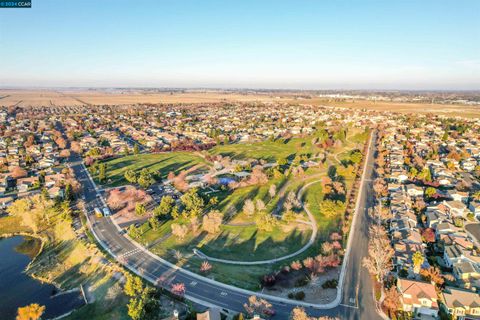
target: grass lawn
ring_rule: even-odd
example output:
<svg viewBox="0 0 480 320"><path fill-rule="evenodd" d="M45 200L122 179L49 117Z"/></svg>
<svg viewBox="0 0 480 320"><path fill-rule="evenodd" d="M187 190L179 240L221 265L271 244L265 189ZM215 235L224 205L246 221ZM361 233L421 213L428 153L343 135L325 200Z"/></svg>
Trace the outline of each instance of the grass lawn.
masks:
<svg viewBox="0 0 480 320"><path fill-rule="evenodd" d="M25 232L26 233L31 232L31 229L22 225L21 221L22 220L18 217L7 215L8 216L1 217L0 220L0 235L6 235L14 233L21 233Z"/></svg>
<svg viewBox="0 0 480 320"><path fill-rule="evenodd" d="M216 146L209 151L212 154L219 154L225 156L229 156L235 159L244 159L251 158L262 159L273 162L279 159L286 158L291 159L297 154L315 154L323 149L313 145L311 141L313 137L308 137L306 138L278 139L275 141L268 140L260 142L250 143L240 143Z"/></svg>
<svg viewBox="0 0 480 320"><path fill-rule="evenodd" d="M323 239L328 236L331 232L338 231L337 229L338 223L342 215L340 214L336 217L328 217L323 214L320 209L321 203L323 200L324 195L322 191L322 187L320 182L311 185L305 192L304 197L304 201L315 218L317 223L318 231L318 237Z"/></svg>
<svg viewBox="0 0 480 320"><path fill-rule="evenodd" d="M195 165L205 163L204 159L191 152L170 152L168 153L132 155L118 158L106 161L107 169L107 186L118 186L127 183L123 176L127 170L135 170L138 174L142 169L146 168L154 172L160 172L162 179L166 177L171 170L176 174L182 170L187 170ZM98 175L94 173L93 177L97 181Z"/></svg>
<svg viewBox="0 0 480 320"><path fill-rule="evenodd" d="M280 257L296 251L306 244L312 232L307 225L289 226L285 229L280 226L276 226L271 232L259 231L255 225L252 225L240 227L227 225L222 227L219 235L212 239L206 239L199 245L199 249L204 253L212 257L225 259L249 261L270 259Z"/></svg>
<svg viewBox="0 0 480 320"><path fill-rule="evenodd" d="M306 225L294 222L284 226L278 225L270 232L258 230L255 225L239 226L222 225L220 233L214 236L208 236L205 232L197 234L188 234L185 239L181 240L176 238L170 234L172 221L167 221L157 230L153 230L145 223L141 228L143 233L139 241L144 244L148 244L152 245L152 251L162 256L171 256L174 250L179 250L185 255L191 254L196 247L204 253L213 257L218 258L249 261L270 259L285 255L301 248L309 239L311 232L310 227ZM157 243L153 242L159 239L163 239ZM276 250L271 250L273 246Z"/></svg>

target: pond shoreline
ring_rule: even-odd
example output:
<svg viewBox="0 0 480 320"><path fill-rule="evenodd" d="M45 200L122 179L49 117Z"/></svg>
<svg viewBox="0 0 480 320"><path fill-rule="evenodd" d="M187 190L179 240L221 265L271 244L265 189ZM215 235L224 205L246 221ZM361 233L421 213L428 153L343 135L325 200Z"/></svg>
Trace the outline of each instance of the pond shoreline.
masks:
<svg viewBox="0 0 480 320"><path fill-rule="evenodd" d="M75 288L71 290L63 291L58 284L35 275L31 270L32 265L43 252L47 240L40 236L26 232L0 233L0 242L7 241L11 243L3 244L1 253L8 262L4 262L3 266L7 275L3 281L7 283L13 279L15 280L15 285L13 285L13 293L9 302L4 302L3 310L8 313L8 317L14 318L13 309L7 307L13 305L17 308L23 306L27 300L33 303L46 304L47 306L43 319L56 318L72 312L85 304L79 289ZM19 246L23 244L30 239L34 239L39 242L39 248L34 251L34 255L31 256L27 253L16 250ZM24 265L28 259L28 263Z"/></svg>

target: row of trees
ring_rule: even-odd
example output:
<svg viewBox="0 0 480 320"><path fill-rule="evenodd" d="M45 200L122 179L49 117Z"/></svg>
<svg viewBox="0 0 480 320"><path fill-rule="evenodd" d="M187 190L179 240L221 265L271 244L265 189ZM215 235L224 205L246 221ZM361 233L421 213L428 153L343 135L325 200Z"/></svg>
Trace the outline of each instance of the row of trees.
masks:
<svg viewBox="0 0 480 320"><path fill-rule="evenodd" d="M129 302L127 305L127 312L132 320L143 320L158 319L160 308L158 300L158 292L153 288L143 285L142 280L138 277L130 275L127 275L124 287L124 293L130 297Z"/></svg>

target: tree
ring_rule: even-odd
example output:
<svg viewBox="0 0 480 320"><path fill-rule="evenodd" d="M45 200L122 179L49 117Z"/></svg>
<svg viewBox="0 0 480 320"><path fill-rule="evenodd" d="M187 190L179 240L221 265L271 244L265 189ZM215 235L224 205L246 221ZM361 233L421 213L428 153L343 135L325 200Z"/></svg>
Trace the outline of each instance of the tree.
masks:
<svg viewBox="0 0 480 320"><path fill-rule="evenodd" d="M345 203L341 202L342 201L326 199L320 203L320 211L327 217L331 218L337 216L343 212L345 211Z"/></svg>
<svg viewBox="0 0 480 320"><path fill-rule="evenodd" d="M392 267L392 258L394 254L394 250L391 248L390 243L385 230L382 226L372 226L370 229L370 236L368 252L369 253L368 257L364 257L362 263L364 267L366 267L369 272L376 277L377 281L381 282L389 272Z"/></svg>
<svg viewBox="0 0 480 320"><path fill-rule="evenodd" d="M183 296L185 294L186 288L184 283L173 283L171 287L171 292L176 295L179 296Z"/></svg>
<svg viewBox="0 0 480 320"><path fill-rule="evenodd" d="M473 200L478 201L480 201L480 191L478 191L474 193L473 194L472 196Z"/></svg>
<svg viewBox="0 0 480 320"><path fill-rule="evenodd" d="M427 187L425 191L425 194L427 198L432 198L436 193L437 192L435 188L431 187Z"/></svg>
<svg viewBox="0 0 480 320"><path fill-rule="evenodd" d="M134 320L141 320L145 319L145 302L142 298L136 297L130 299L128 304L127 305L127 312L131 319Z"/></svg>
<svg viewBox="0 0 480 320"><path fill-rule="evenodd" d="M296 260L297 261L293 261L290 266L292 270L300 270L302 267L302 265L300 261Z"/></svg>
<svg viewBox="0 0 480 320"><path fill-rule="evenodd" d="M429 268L420 270L420 274L424 280L428 281L433 282L439 287L443 285L445 279L444 278L441 274L438 268L430 266Z"/></svg>
<svg viewBox="0 0 480 320"><path fill-rule="evenodd" d="M417 178L426 181L432 181L432 178L430 169L428 167L424 167L421 172L417 175Z"/></svg>
<svg viewBox="0 0 480 320"><path fill-rule="evenodd" d="M146 212L146 208L144 204L142 203L136 203L135 208L135 212L137 216L141 216L145 215Z"/></svg>
<svg viewBox="0 0 480 320"><path fill-rule="evenodd" d="M162 225L162 223L158 220L156 216L153 216L148 219L150 225L153 230L159 230Z"/></svg>
<svg viewBox="0 0 480 320"><path fill-rule="evenodd" d="M200 216L201 212L204 207L204 200L198 195L198 191L196 188L192 188L181 197L180 199L185 208L190 214Z"/></svg>
<svg viewBox="0 0 480 320"><path fill-rule="evenodd" d="M359 164L361 161L363 156L360 150L355 150L353 151L352 151L349 157L351 162L354 164Z"/></svg>
<svg viewBox="0 0 480 320"><path fill-rule="evenodd" d="M67 145L67 143L65 139L61 137L60 137L56 139L55 142L59 147L61 149L65 149Z"/></svg>
<svg viewBox="0 0 480 320"><path fill-rule="evenodd" d="M212 234L216 233L220 230L221 222L222 224L223 215L222 213L216 210L214 210L203 216L203 222L202 226L205 231L210 234Z"/></svg>
<svg viewBox="0 0 480 320"><path fill-rule="evenodd" d="M373 187L375 193L377 197L384 197L388 194L388 190L386 184L384 180L380 178L376 178L378 179L375 179Z"/></svg>
<svg viewBox="0 0 480 320"><path fill-rule="evenodd" d="M259 211L264 211L266 208L265 204L262 199L257 199L256 204L256 210Z"/></svg>
<svg viewBox="0 0 480 320"><path fill-rule="evenodd" d="M68 201L72 201L74 197L73 193L72 186L71 184L66 184L64 192L65 194L65 199L70 200Z"/></svg>
<svg viewBox="0 0 480 320"><path fill-rule="evenodd" d="M133 223L128 229L128 235L133 238L139 238L141 236L141 232L140 232L139 228L135 227L135 226Z"/></svg>
<svg viewBox="0 0 480 320"><path fill-rule="evenodd" d="M427 228L422 231L422 236L425 242L429 243L433 243L436 241L435 232L432 228Z"/></svg>
<svg viewBox="0 0 480 320"><path fill-rule="evenodd" d="M414 272L418 274L423 263L425 259L422 253L418 251L417 251L413 254L412 259L412 260L414 267Z"/></svg>
<svg viewBox="0 0 480 320"><path fill-rule="evenodd" d="M137 181L137 176L135 172L136 171L131 170L127 170L124 175L125 179L129 182L132 183L136 183Z"/></svg>
<svg viewBox="0 0 480 320"><path fill-rule="evenodd" d="M244 303L244 307L247 313L252 316L255 314L266 315L273 315L274 311L271 304L266 300L264 299L260 299L255 296L250 296L248 299L248 303Z"/></svg>
<svg viewBox="0 0 480 320"><path fill-rule="evenodd" d="M144 188L146 188L155 183L155 179L152 174L148 169L144 168L140 173L140 174L137 180L137 183Z"/></svg>
<svg viewBox="0 0 480 320"><path fill-rule="evenodd" d="M37 210L33 210L33 205L32 201L28 198L21 198L23 199L18 199L11 204L7 209L7 211L10 215L20 217L21 219L21 224L31 229L35 235L38 233L39 225L41 220L41 216Z"/></svg>
<svg viewBox="0 0 480 320"><path fill-rule="evenodd" d="M390 318L394 319L392 317L399 308L400 304L400 296L395 285L386 290L384 299L382 303L385 308L387 310L387 314Z"/></svg>
<svg viewBox="0 0 480 320"><path fill-rule="evenodd" d="M126 280L124 287L124 292L127 296L134 297L138 295L142 292L143 292L143 284L141 279L142 278L128 274L127 273Z"/></svg>
<svg viewBox="0 0 480 320"><path fill-rule="evenodd" d="M185 237L188 232L188 228L186 225L182 225L174 223L174 224L171 225L172 234L179 239L184 239Z"/></svg>
<svg viewBox="0 0 480 320"><path fill-rule="evenodd" d="M125 145L123 149L123 152L124 156L128 156L130 153L129 149L127 145Z"/></svg>
<svg viewBox="0 0 480 320"><path fill-rule="evenodd" d="M252 200L251 199L247 199L244 204L243 208L243 212L248 216L252 216L254 214L255 210L255 206Z"/></svg>
<svg viewBox="0 0 480 320"><path fill-rule="evenodd" d="M172 197L167 195L168 196L163 196L160 202L159 206L157 206L154 210L154 215L157 216L165 216L171 213L175 201Z"/></svg>
<svg viewBox="0 0 480 320"><path fill-rule="evenodd" d="M302 307L295 307L292 311L290 315L290 320L311 320L313 319L309 317L305 311L306 310Z"/></svg>
<svg viewBox="0 0 480 320"><path fill-rule="evenodd" d="M134 146L133 151L134 155L138 155L140 152L139 147L137 143L135 143Z"/></svg>
<svg viewBox="0 0 480 320"><path fill-rule="evenodd" d="M201 272L205 273L209 272L212 268L212 265L207 261L203 261L201 265L200 270Z"/></svg>
<svg viewBox="0 0 480 320"><path fill-rule="evenodd" d="M99 171L98 178L100 182L101 182L105 181L106 177L106 172L107 168L105 163L101 163L99 166Z"/></svg>
<svg viewBox="0 0 480 320"><path fill-rule="evenodd" d="M71 151L72 151L79 154L82 152L82 148L79 142L75 141L74 140L71 144L71 148L70 146Z"/></svg>
<svg viewBox="0 0 480 320"><path fill-rule="evenodd" d="M43 314L45 310L45 306L41 306L36 303L32 303L34 304L26 305L28 306L18 308L16 320L36 320L40 319Z"/></svg>
<svg viewBox="0 0 480 320"><path fill-rule="evenodd" d="M276 194L277 189L275 184L272 184L269 188L269 192L270 198L274 198Z"/></svg>
<svg viewBox="0 0 480 320"><path fill-rule="evenodd" d="M256 214L255 218L255 222L259 230L268 231L268 232L272 231L275 226L277 222L276 218L271 215L271 214L264 211L261 211Z"/></svg>

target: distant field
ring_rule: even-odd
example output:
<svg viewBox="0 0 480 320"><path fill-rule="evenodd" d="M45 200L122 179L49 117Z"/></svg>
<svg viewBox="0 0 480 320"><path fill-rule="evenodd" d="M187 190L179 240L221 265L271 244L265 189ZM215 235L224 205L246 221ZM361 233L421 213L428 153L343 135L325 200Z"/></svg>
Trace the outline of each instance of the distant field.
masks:
<svg viewBox="0 0 480 320"><path fill-rule="evenodd" d="M139 173L142 169L146 168L152 171L160 171L162 177L166 177L170 171L177 173L182 170L188 169L197 164L204 163L204 160L200 157L188 152L169 152L171 153L151 154L146 154L132 155L111 160L106 162L107 166L107 186L117 186L126 183L124 175L127 170L133 170ZM96 175L93 179L97 179Z"/></svg>
<svg viewBox="0 0 480 320"><path fill-rule="evenodd" d="M321 98L314 98L316 99L298 100L289 100L293 103L310 104L328 106L352 108L353 109L365 109L377 111L387 111L403 113L420 113L424 114L429 113L439 114L453 116L458 116L471 118L474 117L480 117L480 107L461 105L448 105L432 103L406 103L396 102L378 101L376 102L368 100L353 100L337 101Z"/></svg>
<svg viewBox="0 0 480 320"><path fill-rule="evenodd" d="M86 90L64 90L60 91L48 90L34 90L2 89L0 93L0 106L45 106L102 105L130 104L141 103L211 103L232 101L245 102L251 101L270 102L286 102L302 104L324 105L333 106L382 111L391 111L405 113L432 113L456 116L471 117L480 117L480 107L460 105L448 105L425 103L411 103L389 102L382 101L376 102L365 100L354 100L336 101L324 98L302 99L295 99L291 93L267 93L263 94L253 93L225 93L214 91L182 92L151 93L139 91L113 92Z"/></svg>
<svg viewBox="0 0 480 320"><path fill-rule="evenodd" d="M60 92L54 91L37 91L31 90L27 91L15 90L0 90L0 106L9 106L13 105L24 106L62 106L66 105L71 106L78 105L111 105L124 104L147 103L212 103L228 101L280 101L285 102L287 98L278 98L267 94L261 95L213 92L166 93L147 93L143 92L113 93L94 91L64 91Z"/></svg>

